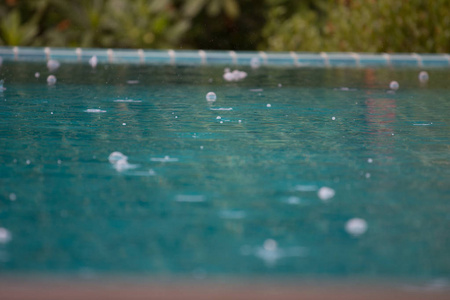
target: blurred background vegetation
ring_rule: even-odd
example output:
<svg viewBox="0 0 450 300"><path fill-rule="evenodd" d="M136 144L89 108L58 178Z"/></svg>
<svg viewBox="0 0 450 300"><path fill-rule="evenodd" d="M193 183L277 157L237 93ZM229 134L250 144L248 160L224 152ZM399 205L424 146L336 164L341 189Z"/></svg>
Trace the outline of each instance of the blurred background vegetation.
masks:
<svg viewBox="0 0 450 300"><path fill-rule="evenodd" d="M144 48L163 49L211 49L289 51L344 51L367 52L450 52L450 0L240 0L31 0L0 0L0 45L70 47Z"/></svg>

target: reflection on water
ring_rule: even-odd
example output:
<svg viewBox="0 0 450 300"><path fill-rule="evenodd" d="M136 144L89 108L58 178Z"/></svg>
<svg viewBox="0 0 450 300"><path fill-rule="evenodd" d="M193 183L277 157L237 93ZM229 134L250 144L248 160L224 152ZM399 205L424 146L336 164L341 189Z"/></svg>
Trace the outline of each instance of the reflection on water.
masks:
<svg viewBox="0 0 450 300"><path fill-rule="evenodd" d="M419 83L417 70L361 69L247 68L245 81L223 81L223 68L163 67L111 65L98 64L94 71L90 66L62 64L55 73L59 81L51 88L47 86L48 71L45 64L6 63L0 68L0 78L9 84L0 95L0 227L4 242L0 244L0 269L4 272L92 272L172 274L229 274L288 274L305 275L433 278L449 276L449 156L450 132L448 128L449 92L446 80L450 74L448 70L429 70L430 80L425 85ZM395 93L387 93L389 82L398 80L400 87ZM211 90L217 95L216 101L209 103L204 97Z"/></svg>

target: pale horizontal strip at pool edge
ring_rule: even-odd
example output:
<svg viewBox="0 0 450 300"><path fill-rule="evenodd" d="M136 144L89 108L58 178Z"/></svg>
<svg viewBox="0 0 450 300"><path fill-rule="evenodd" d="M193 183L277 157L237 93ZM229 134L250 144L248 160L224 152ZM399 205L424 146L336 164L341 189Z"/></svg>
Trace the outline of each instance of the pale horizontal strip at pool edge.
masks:
<svg viewBox="0 0 450 300"><path fill-rule="evenodd" d="M347 52L340 53L334 52L322 52L318 53L306 52L298 52L232 51L196 50L155 50L133 49L107 49L85 48L56 48L44 47L40 48L30 47L0 47L0 57L5 61L45 61L52 59L68 62L87 62L94 54L100 63L126 63L149 64L196 65L250 65L251 59L256 58L262 60L262 65L279 66L306 67L387 67L417 67L421 68L432 67L450 67L450 55L445 53L439 54L395 53L391 54L385 53L378 54Z"/></svg>

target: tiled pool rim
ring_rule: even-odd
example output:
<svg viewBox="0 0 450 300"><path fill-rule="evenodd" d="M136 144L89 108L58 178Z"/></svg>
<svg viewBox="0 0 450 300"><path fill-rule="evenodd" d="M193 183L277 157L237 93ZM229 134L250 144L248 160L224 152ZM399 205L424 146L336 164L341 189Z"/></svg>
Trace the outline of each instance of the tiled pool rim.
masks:
<svg viewBox="0 0 450 300"><path fill-rule="evenodd" d="M250 65L252 60L256 58L261 65L274 66L309 67L427 67L450 68L450 54L439 54L396 53L392 54L385 53L379 54L346 52L342 53L330 52L313 53L305 52L285 52L215 51L193 50L154 50L132 49L105 49L83 48L59 48L9 47L0 47L0 57L5 61L45 61L51 59L67 62L87 62L93 55L97 56L98 62L119 63L152 64L193 65Z"/></svg>

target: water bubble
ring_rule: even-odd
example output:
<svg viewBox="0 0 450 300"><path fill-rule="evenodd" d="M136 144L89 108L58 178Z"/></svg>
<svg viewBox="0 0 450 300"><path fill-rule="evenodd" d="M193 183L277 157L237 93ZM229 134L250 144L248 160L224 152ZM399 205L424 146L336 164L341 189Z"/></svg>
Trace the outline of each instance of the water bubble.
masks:
<svg viewBox="0 0 450 300"><path fill-rule="evenodd" d="M271 104L266 104L266 107L270 108L271 106Z"/></svg>
<svg viewBox="0 0 450 300"><path fill-rule="evenodd" d="M220 124L223 124L223 121L220 121Z"/></svg>
<svg viewBox="0 0 450 300"><path fill-rule="evenodd" d="M347 232L348 233L353 236L359 236L363 234L367 231L368 225L367 227L367 223L364 219L358 218L353 218L349 220L348 220L346 224L345 225L345 229Z"/></svg>
<svg viewBox="0 0 450 300"><path fill-rule="evenodd" d="M242 80L247 77L247 73L243 71L235 70L232 72L229 71L229 69L225 69L225 74L224 72L223 78L227 81L238 81Z"/></svg>
<svg viewBox="0 0 450 300"><path fill-rule="evenodd" d="M92 56L89 60L89 64L90 64L92 68L96 68L98 61L97 56L93 55L95 56Z"/></svg>
<svg viewBox="0 0 450 300"><path fill-rule="evenodd" d="M373 159L372 158L368 158L367 162L370 163L374 162L373 161Z"/></svg>
<svg viewBox="0 0 450 300"><path fill-rule="evenodd" d="M250 62L251 67L254 69L256 69L260 67L261 63L259 58L257 57L253 57Z"/></svg>
<svg viewBox="0 0 450 300"><path fill-rule="evenodd" d="M215 93L213 92L208 92L206 95L206 100L209 101L216 101L216 97L217 98Z"/></svg>
<svg viewBox="0 0 450 300"><path fill-rule="evenodd" d="M204 146L200 146L200 149L203 150L204 148Z"/></svg>
<svg viewBox="0 0 450 300"><path fill-rule="evenodd" d="M423 83L424 83L428 82L429 78L429 76L427 72L426 71L422 71L420 72L418 77L420 82Z"/></svg>
<svg viewBox="0 0 450 300"><path fill-rule="evenodd" d="M242 120L238 120L238 123L242 123Z"/></svg>
<svg viewBox="0 0 450 300"><path fill-rule="evenodd" d="M368 180L371 176L371 174L370 173L366 173L365 176Z"/></svg>
<svg viewBox="0 0 450 300"><path fill-rule="evenodd" d="M109 162L113 164L122 159L125 159L129 158L120 152L116 151L115 151L111 153L108 158Z"/></svg>
<svg viewBox="0 0 450 300"><path fill-rule="evenodd" d="M28 165L32 164L31 163L31 162L28 158L26 161L27 166Z"/></svg>
<svg viewBox="0 0 450 300"><path fill-rule="evenodd" d="M4 81L5 80L0 80L0 92L1 92L7 88L5 88L3 87Z"/></svg>
<svg viewBox="0 0 450 300"><path fill-rule="evenodd" d="M39 78L40 77L40 73L38 72L37 72L34 74L35 78Z"/></svg>
<svg viewBox="0 0 450 300"><path fill-rule="evenodd" d="M6 228L4 228L0 227L0 244L5 244L9 242L12 239L11 234Z"/></svg>
<svg viewBox="0 0 450 300"><path fill-rule="evenodd" d="M216 119L219 120L221 119L221 116L217 116Z"/></svg>
<svg viewBox="0 0 450 300"><path fill-rule="evenodd" d="M54 60L49 60L47 63L47 67L50 72L52 72L56 70L60 67L60 63L58 61Z"/></svg>
<svg viewBox="0 0 450 300"><path fill-rule="evenodd" d="M399 89L399 85L397 81L391 81L389 85L390 89L394 90L398 90Z"/></svg>
<svg viewBox="0 0 450 300"><path fill-rule="evenodd" d="M333 116L332 119L333 121L337 119Z"/></svg>
<svg viewBox="0 0 450 300"><path fill-rule="evenodd" d="M326 187L321 187L318 191L318 196L321 200L326 201L334 197L335 193L335 192L332 188Z"/></svg>
<svg viewBox="0 0 450 300"><path fill-rule="evenodd" d="M59 159L57 161L58 166L59 165L63 162Z"/></svg>
<svg viewBox="0 0 450 300"><path fill-rule="evenodd" d="M272 239L266 239L263 246L265 250L270 251L275 251L277 249L278 245L276 241Z"/></svg>
<svg viewBox="0 0 450 300"><path fill-rule="evenodd" d="M17 198L16 194L14 193L10 193L9 198L11 201L15 201Z"/></svg>
<svg viewBox="0 0 450 300"><path fill-rule="evenodd" d="M55 76L54 75L50 75L47 77L47 81L48 85L53 85L55 84L57 80Z"/></svg>
<svg viewBox="0 0 450 300"><path fill-rule="evenodd" d="M123 126L126 126L126 123L122 123Z"/></svg>
<svg viewBox="0 0 450 300"><path fill-rule="evenodd" d="M280 84L279 82L278 87L281 88L282 86L281 82Z"/></svg>

